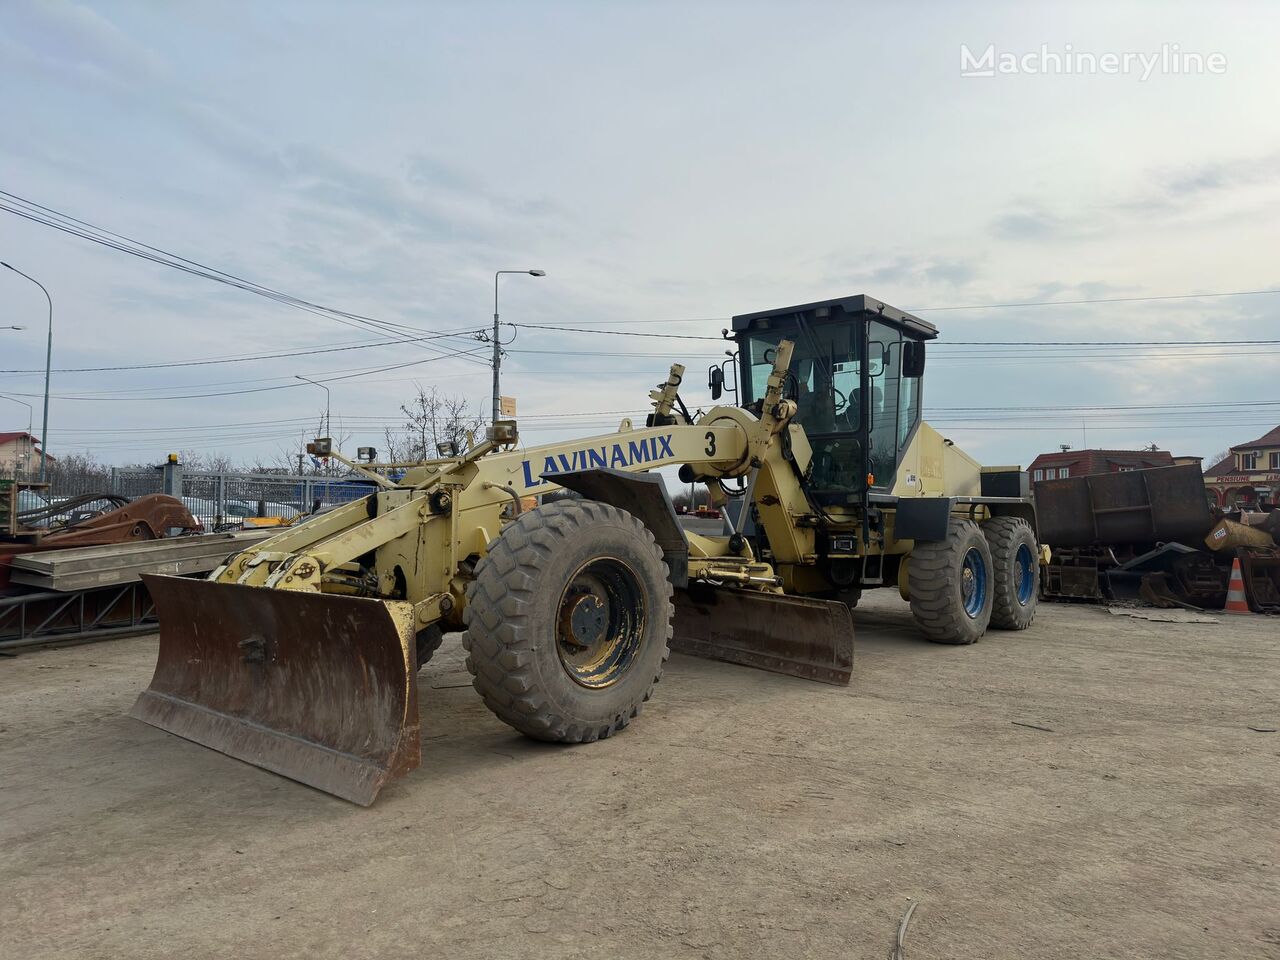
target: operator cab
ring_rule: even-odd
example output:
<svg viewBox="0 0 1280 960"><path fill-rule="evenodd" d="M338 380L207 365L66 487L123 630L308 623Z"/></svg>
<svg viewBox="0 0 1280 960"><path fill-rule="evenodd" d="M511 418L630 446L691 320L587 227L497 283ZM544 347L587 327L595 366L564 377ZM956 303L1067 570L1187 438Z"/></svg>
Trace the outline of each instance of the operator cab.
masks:
<svg viewBox="0 0 1280 960"><path fill-rule="evenodd" d="M926 341L937 337L938 330L926 321L864 295L735 316L732 336L737 343L739 403L746 408L759 407L779 342L786 338L795 344L785 395L798 403L796 422L802 425L813 449L812 471L807 484L811 496L822 505L861 503L870 491L887 492L895 482L898 464L920 420L922 379ZM717 398L725 380L723 368L713 366L709 383Z"/></svg>

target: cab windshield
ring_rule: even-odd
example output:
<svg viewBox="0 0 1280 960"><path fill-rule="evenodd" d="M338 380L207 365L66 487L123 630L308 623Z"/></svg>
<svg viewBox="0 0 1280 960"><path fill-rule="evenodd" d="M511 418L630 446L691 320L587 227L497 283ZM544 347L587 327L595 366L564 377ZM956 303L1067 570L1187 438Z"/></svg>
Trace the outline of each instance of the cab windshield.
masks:
<svg viewBox="0 0 1280 960"><path fill-rule="evenodd" d="M858 338L852 325L807 326L803 331L791 330L753 334L748 342L752 401L763 396L772 367L778 341L790 338L795 344L791 366L791 380L788 385L788 396L794 396L799 407L797 419L810 434L833 432L853 432L859 430L859 409L860 359L858 355Z"/></svg>
<svg viewBox="0 0 1280 960"><path fill-rule="evenodd" d="M920 417L920 379L901 377L903 335L898 327L873 319L866 328L868 397L862 397L861 374L864 361L861 324L845 322L788 324L785 328L750 333L744 346L749 376L747 403L763 397L778 342L787 338L795 344L786 394L798 402L797 420L804 428L814 453L810 486L826 502L846 502L864 490L869 476L873 488L889 489L894 483L900 455ZM868 404L869 428L864 438L861 419L863 402Z"/></svg>

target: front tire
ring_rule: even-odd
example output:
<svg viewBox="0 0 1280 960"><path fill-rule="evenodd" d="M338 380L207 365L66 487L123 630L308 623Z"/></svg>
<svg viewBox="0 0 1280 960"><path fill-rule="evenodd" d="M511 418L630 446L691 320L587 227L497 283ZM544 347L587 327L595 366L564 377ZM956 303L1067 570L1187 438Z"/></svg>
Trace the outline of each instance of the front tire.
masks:
<svg viewBox="0 0 1280 960"><path fill-rule="evenodd" d="M973 643L983 636L991 618L993 603L992 574L992 557L987 541L976 521L965 520L952 523L947 539L940 541L915 542L910 556L908 571L911 611L922 633L931 642L960 645Z"/></svg>
<svg viewBox="0 0 1280 960"><path fill-rule="evenodd" d="M994 583L994 599L990 623L993 628L1011 630L1023 630L1030 626L1035 617L1038 597L1038 548L1034 532L1027 521L1014 517L994 517L981 526L990 548Z"/></svg>
<svg viewBox="0 0 1280 960"><path fill-rule="evenodd" d="M467 589L464 643L474 686L492 712L511 727L532 738L558 742L588 742L607 737L628 725L651 694L669 654L673 594L665 562L651 532L633 515L609 504L585 501L557 501L524 513L506 526L477 566L475 578Z"/></svg>
<svg viewBox="0 0 1280 960"><path fill-rule="evenodd" d="M419 671L432 657L442 644L444 636L442 627L437 623L429 626L419 631L416 636L416 664Z"/></svg>

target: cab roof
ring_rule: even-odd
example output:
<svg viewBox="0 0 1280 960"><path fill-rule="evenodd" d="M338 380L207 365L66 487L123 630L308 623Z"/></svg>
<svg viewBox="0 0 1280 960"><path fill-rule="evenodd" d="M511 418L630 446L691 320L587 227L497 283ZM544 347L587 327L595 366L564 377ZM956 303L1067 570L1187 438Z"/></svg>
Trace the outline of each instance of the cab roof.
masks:
<svg viewBox="0 0 1280 960"><path fill-rule="evenodd" d="M907 335L920 340L935 339L938 335L938 329L928 322L864 294L739 315L732 317L732 328L734 333L771 328L771 320L793 322L796 314L805 314L810 322L838 319L842 313L847 320L862 322L878 319L899 327Z"/></svg>

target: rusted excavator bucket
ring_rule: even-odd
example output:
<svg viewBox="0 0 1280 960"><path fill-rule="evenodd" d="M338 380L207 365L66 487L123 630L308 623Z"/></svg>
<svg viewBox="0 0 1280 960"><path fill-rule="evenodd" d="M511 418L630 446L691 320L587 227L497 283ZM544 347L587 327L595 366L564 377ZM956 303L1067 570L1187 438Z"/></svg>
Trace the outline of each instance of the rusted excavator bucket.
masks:
<svg viewBox="0 0 1280 960"><path fill-rule="evenodd" d="M420 725L417 702L415 638L410 604L208 582L177 577L142 575L160 616L159 659L151 686L139 696L131 714L135 718L228 755L362 805L369 805L386 782L404 775L420 764Z"/></svg>
<svg viewBox="0 0 1280 960"><path fill-rule="evenodd" d="M672 646L673 651L739 664L806 679L835 684L849 684L853 661L853 624L849 608L842 603L811 598L760 593L746 590L701 588L695 585L688 590L676 590Z"/></svg>

